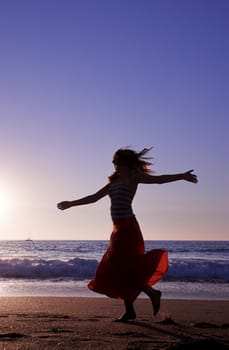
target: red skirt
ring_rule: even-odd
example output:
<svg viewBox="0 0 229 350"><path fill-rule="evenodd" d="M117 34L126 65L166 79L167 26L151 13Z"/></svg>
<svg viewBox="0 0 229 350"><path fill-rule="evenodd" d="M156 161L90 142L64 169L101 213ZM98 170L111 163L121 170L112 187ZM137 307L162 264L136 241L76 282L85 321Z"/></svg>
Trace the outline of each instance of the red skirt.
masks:
<svg viewBox="0 0 229 350"><path fill-rule="evenodd" d="M95 278L88 283L88 288L98 293L104 294L113 298L120 298L132 302L137 298L141 291L143 286L147 284L151 286L160 280L166 274L168 267L168 255L167 251L160 249L152 250L146 253L144 251L144 243L141 231L135 216L127 219L114 220L114 225L108 248L99 264L96 273Z"/></svg>

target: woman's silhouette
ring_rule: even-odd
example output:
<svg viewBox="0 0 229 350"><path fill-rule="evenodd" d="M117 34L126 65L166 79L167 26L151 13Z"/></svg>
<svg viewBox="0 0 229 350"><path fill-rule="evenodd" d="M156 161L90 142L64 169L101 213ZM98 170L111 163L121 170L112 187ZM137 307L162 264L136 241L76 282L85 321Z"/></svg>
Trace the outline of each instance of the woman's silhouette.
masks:
<svg viewBox="0 0 229 350"><path fill-rule="evenodd" d="M132 201L134 197L139 183L146 184L161 184L181 180L185 180L193 183L197 183L197 179L196 175L192 174L192 170L183 173L168 175L162 175L156 176L151 174L149 158L145 156L150 149L143 149L140 153L130 149L120 149L113 155L113 162L115 169L114 173L108 179L108 183L96 193L77 200L61 202L57 205L59 209L63 210L74 206L83 205L95 202L107 195L109 195L111 202L111 215L113 223L113 229L108 248L98 266L95 277L88 285L91 290L111 297L124 299L125 312L118 320L123 321L134 320L136 316L133 304L140 292L144 292L150 299L152 303L154 315L159 311L160 306L161 292L150 287L163 277L168 268L168 256L167 251L160 249L152 250L146 253L144 251L144 243L141 231L132 209Z"/></svg>

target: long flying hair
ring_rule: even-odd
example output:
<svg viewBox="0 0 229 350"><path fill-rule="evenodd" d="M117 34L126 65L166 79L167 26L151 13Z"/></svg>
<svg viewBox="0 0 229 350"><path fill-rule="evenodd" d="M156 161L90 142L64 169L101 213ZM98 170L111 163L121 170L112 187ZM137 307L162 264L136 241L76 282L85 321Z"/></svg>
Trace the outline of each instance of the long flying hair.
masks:
<svg viewBox="0 0 229 350"><path fill-rule="evenodd" d="M114 155L114 161L113 161L116 165L120 165L122 164L126 166L131 170L129 171L141 171L145 173L150 173L154 172L149 167L153 164L149 161L153 158L151 157L146 157L146 155L152 148L153 147L149 148L145 148L139 152L137 152L131 149L127 148L122 148L116 151ZM115 170L108 178L109 182L111 182L118 178L119 174L118 170Z"/></svg>

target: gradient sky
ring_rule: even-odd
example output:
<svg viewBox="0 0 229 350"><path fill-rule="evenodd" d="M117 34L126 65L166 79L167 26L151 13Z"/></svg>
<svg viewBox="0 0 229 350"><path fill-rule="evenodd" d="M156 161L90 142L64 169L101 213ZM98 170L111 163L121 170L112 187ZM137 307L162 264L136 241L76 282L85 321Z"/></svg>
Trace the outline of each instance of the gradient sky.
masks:
<svg viewBox="0 0 229 350"><path fill-rule="evenodd" d="M75 199L94 192L106 184L108 175L113 171L112 156L117 148L129 146L137 150L153 146L152 152L155 174L175 173L193 169L200 179L198 185L181 181L162 185L140 185L133 207L141 226L145 239L228 239L229 225L229 165L228 161L229 139L229 65L229 0L33 0L0 0L0 149L0 239L26 239L29 235L33 239L109 239L112 226L109 211L109 198L105 198L95 204L73 208L63 212L57 210L56 203L66 199Z"/></svg>

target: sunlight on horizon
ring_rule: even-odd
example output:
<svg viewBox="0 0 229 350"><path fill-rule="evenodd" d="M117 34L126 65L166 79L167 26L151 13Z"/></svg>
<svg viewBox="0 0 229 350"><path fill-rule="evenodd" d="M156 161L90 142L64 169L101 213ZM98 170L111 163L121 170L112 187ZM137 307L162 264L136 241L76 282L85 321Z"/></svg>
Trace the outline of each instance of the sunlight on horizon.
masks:
<svg viewBox="0 0 229 350"><path fill-rule="evenodd" d="M0 219L1 221L6 218L7 220L7 216L10 208L13 204L13 200L12 196L9 191L4 188L0 188Z"/></svg>

